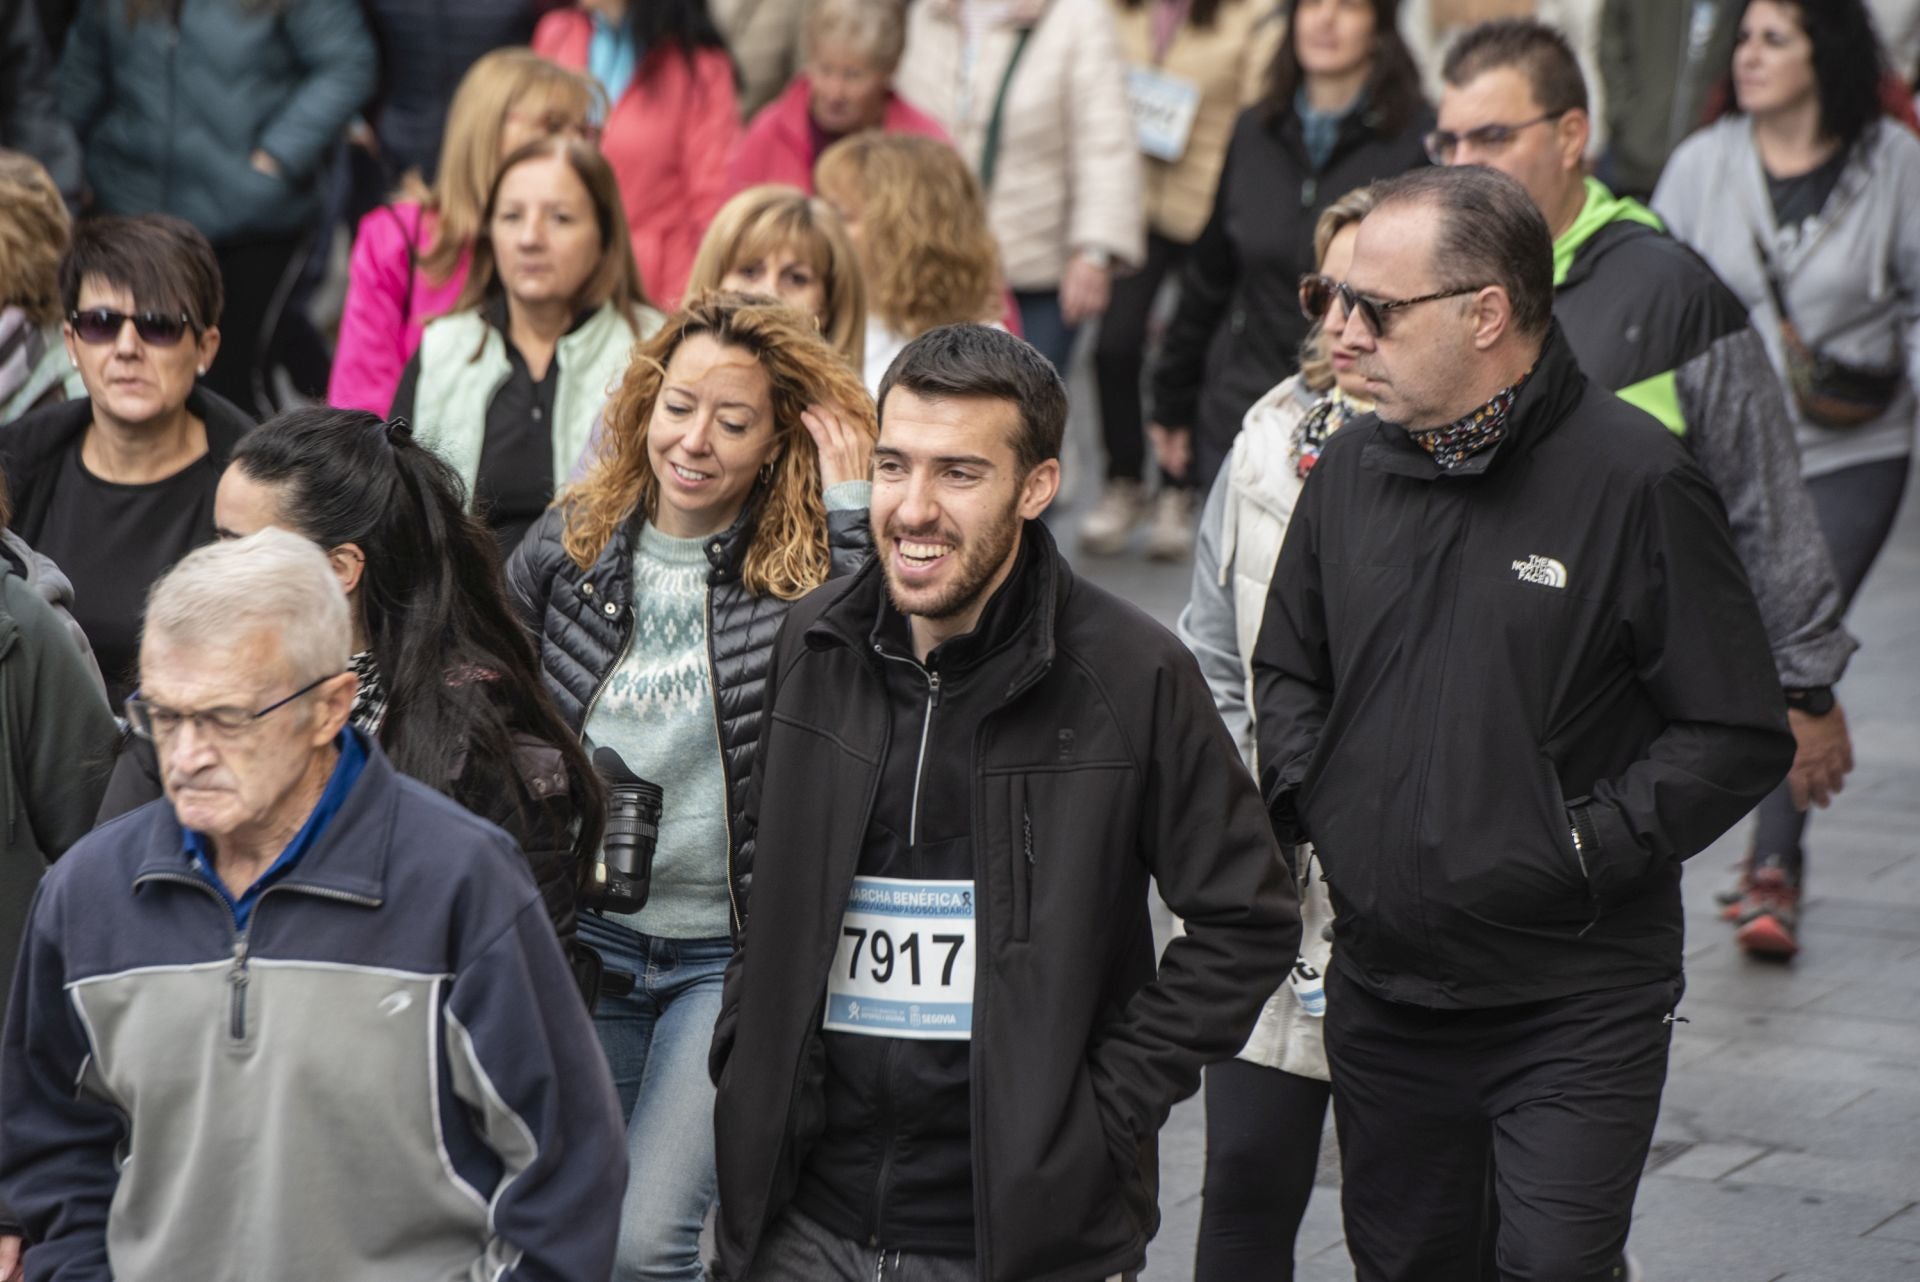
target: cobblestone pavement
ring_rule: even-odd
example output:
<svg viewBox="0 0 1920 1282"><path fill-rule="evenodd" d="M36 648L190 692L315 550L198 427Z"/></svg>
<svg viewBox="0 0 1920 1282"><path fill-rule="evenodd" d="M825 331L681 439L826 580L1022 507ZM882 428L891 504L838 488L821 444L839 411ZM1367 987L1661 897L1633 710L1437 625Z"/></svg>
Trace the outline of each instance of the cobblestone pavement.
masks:
<svg viewBox="0 0 1920 1282"><path fill-rule="evenodd" d="M1738 828L1687 868L1688 980L1659 1127L1636 1208L1631 1246L1651 1282L1907 1282L1920 1278L1920 841L1920 504L1914 484L1899 528L1856 603L1850 626L1863 645L1839 691L1853 728L1858 765L1840 802L1813 821L1801 957L1788 968L1741 957L1714 911L1713 892L1728 883L1746 837ZM1202 1111L1197 1098L1176 1109L1162 1141L1163 1226L1151 1252L1145 1282L1182 1282L1190 1278L1203 1158ZM1298 1241L1299 1282L1352 1282L1338 1217L1338 1174L1330 1132L1323 1147L1320 1183ZM1073 557L1080 571L1171 623L1186 595L1188 567L1152 566L1137 557ZM1061 514L1055 525L1071 555L1071 514Z"/></svg>

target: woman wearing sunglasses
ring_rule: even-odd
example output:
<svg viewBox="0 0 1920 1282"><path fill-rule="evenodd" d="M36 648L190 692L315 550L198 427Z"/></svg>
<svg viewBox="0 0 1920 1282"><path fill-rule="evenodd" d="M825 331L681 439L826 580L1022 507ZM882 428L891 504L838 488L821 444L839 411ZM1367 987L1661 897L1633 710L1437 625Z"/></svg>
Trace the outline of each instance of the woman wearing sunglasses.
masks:
<svg viewBox="0 0 1920 1282"><path fill-rule="evenodd" d="M14 497L13 531L61 566L76 585L74 613L93 645L114 706L129 693L137 659L139 622L147 588L174 561L212 537L214 492L230 453L252 422L241 410L198 383L221 348L222 277L212 248L198 230L171 216L105 217L81 223L60 272L66 354L78 369L88 395L23 416L0 436L0 460Z"/></svg>
<svg viewBox="0 0 1920 1282"><path fill-rule="evenodd" d="M1420 94L1419 76L1396 28L1398 0L1299 0L1270 75L1267 98L1240 115L1228 150L1211 217L1181 272L1181 298L1153 371L1151 437L1163 469L1210 487L1249 406L1294 370L1307 329L1296 304L1297 281L1312 268L1314 229L1320 214L1338 194L1427 163L1420 140L1433 119Z"/></svg>
<svg viewBox="0 0 1920 1282"><path fill-rule="evenodd" d="M483 523L465 513L461 485L448 466L412 439L408 426L358 411L314 409L287 412L245 436L219 481L212 524L222 538L244 537L270 526L297 532L325 550L354 615L352 669L360 680L350 720L378 741L396 767L509 831L527 858L563 945L574 936L576 893L600 843L602 791L582 750L543 689L530 642L509 609L493 543ZM155 756L145 739L133 739L120 757L99 814L102 822L162 795ZM200 727L207 733L240 735L269 709L234 709ZM135 706L134 728L154 713Z"/></svg>
<svg viewBox="0 0 1920 1282"><path fill-rule="evenodd" d="M1199 660L1222 716L1251 766L1254 750L1249 700L1252 650L1259 631L1271 575L1295 502L1327 436L1372 407L1348 394L1340 382L1353 367L1354 354L1338 344L1346 309L1362 303L1340 283L1351 264L1359 223L1374 207L1372 188L1361 188L1335 200L1319 217L1313 236L1319 271L1299 283L1299 306L1311 328L1301 353L1300 370L1255 402L1210 494L1200 523L1190 601L1178 620L1178 633ZM1295 1236L1312 1190L1330 1088L1323 1036L1324 975L1331 953L1332 910L1325 884L1310 856L1299 860L1303 934L1300 964L1269 1002L1237 1058L1210 1066L1205 1073L1208 1148L1194 1282L1231 1282L1250 1277L1291 1279Z"/></svg>
<svg viewBox="0 0 1920 1282"><path fill-rule="evenodd" d="M404 366L419 346L426 322L453 309L466 282L473 242L484 229L486 200L505 158L524 144L557 135L588 137L598 91L591 81L523 48L506 48L484 55L464 76L449 108L438 171L430 188L415 174L408 175L395 199L369 212L359 224L350 261L349 280L326 400L334 406L385 413L391 404Z"/></svg>

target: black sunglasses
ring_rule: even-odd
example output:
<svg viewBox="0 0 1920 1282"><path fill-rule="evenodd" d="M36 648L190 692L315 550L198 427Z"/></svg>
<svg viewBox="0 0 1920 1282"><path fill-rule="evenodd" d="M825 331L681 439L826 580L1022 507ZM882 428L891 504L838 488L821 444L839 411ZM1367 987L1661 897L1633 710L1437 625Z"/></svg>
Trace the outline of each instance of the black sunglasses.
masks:
<svg viewBox="0 0 1920 1282"><path fill-rule="evenodd" d="M1349 314L1357 312L1372 337L1383 337L1389 315L1394 312L1420 304L1477 293L1483 286L1460 288L1407 299L1381 299L1357 293L1348 285L1320 274L1308 274L1301 277L1299 285L1299 304L1304 317L1316 321L1324 320L1336 299Z"/></svg>
<svg viewBox="0 0 1920 1282"><path fill-rule="evenodd" d="M132 321L139 339L150 345L168 347L178 344L189 328L195 328L187 315L149 312L130 314L107 308L96 308L69 313L69 321L76 336L85 343L97 345L117 341L125 322Z"/></svg>

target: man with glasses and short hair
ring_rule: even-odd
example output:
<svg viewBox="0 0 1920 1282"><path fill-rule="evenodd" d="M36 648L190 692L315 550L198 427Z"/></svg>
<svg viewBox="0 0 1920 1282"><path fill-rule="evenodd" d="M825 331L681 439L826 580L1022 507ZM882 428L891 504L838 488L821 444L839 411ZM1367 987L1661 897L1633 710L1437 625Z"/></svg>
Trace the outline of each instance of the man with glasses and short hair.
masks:
<svg viewBox="0 0 1920 1282"><path fill-rule="evenodd" d="M1733 549L1720 500L1673 435L1584 376L1552 316L1551 239L1537 208L1514 180L1477 167L1423 171L1377 186L1377 206L1361 223L1352 267L1325 310L1378 412L1331 435L1306 482L1275 569L1252 665L1258 742L1268 809L1282 843L1312 843L1328 879L1336 920L1325 1029L1341 1152L1347 1240L1361 1282L1477 1282L1492 1275L1583 1282L1615 1278L1665 1078L1671 1014L1682 990L1680 865L1734 823L1785 774L1793 751L1758 611Z"/></svg>
<svg viewBox="0 0 1920 1282"><path fill-rule="evenodd" d="M254 425L246 413L198 383L221 349L222 282L214 250L193 226L167 215L95 218L78 224L60 272L67 355L79 370L88 396L26 414L0 434L0 461L14 500L13 530L62 567L75 586L74 616L89 638L115 707L130 692L137 655L141 603L150 584L181 556L213 538L213 500L221 472L240 437Z"/></svg>
<svg viewBox="0 0 1920 1282"><path fill-rule="evenodd" d="M608 1070L530 875L509 836L392 768L376 743L347 724L354 695L348 605L322 551L298 535L272 529L194 551L153 588L140 649L141 692L125 702L134 731L155 743L166 795L83 838L46 876L32 909L0 1052L0 1196L25 1222L33 1276L87 1278L532 1278L603 1282L610 1272L626 1166L624 1132Z"/></svg>
<svg viewBox="0 0 1920 1282"><path fill-rule="evenodd" d="M1758 600L1798 748L1789 782L1795 804L1826 806L1852 766L1850 735L1832 692L1856 644L1842 625L1843 597L1801 472L1792 419L1760 335L1750 326L1747 309L1694 252L1666 234L1657 215L1636 201L1618 198L1584 170L1589 131L1586 82L1563 35L1542 23L1514 19L1471 28L1452 45L1444 66L1438 127L1427 140L1435 164L1487 165L1525 186L1552 230L1556 318L1583 371L1601 385L1651 414L1679 436L1726 503L1736 548ZM1734 897L1743 947L1781 957L1794 953L1798 889L1775 869L1773 883L1755 887L1751 867Z"/></svg>

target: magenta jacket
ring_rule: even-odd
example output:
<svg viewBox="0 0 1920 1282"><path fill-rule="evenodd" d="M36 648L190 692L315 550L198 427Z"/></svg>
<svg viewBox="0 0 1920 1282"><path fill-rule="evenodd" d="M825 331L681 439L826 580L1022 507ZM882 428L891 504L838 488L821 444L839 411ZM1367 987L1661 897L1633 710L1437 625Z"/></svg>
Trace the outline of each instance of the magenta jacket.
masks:
<svg viewBox="0 0 1920 1282"><path fill-rule="evenodd" d="M328 403L339 408L363 409L385 416L389 411L403 369L419 345L425 323L451 310L466 280L470 255L464 251L446 283L434 284L414 262L427 248L434 220L417 202L401 202L373 209L359 223L351 255L349 280L327 395Z"/></svg>
<svg viewBox="0 0 1920 1282"><path fill-rule="evenodd" d="M797 75L784 92L756 115L735 147L726 176L729 196L757 183L786 183L813 194L813 156L808 111L810 84L805 73ZM891 92L881 127L882 132L916 134L949 143L947 132L937 121Z"/></svg>

